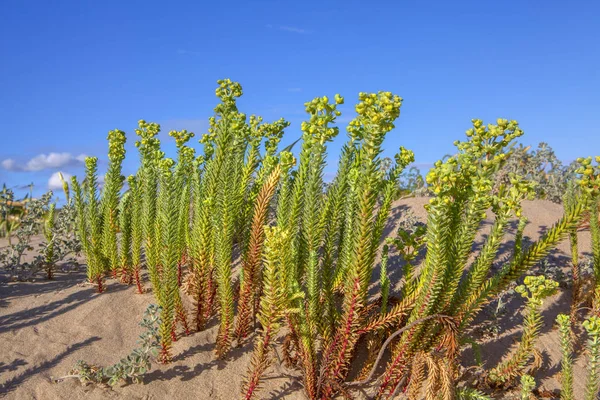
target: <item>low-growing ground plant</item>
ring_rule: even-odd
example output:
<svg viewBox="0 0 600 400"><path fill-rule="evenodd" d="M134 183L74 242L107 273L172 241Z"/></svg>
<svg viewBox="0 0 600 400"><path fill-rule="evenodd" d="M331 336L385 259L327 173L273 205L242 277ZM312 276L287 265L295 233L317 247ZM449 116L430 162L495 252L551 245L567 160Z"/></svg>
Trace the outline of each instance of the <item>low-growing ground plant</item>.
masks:
<svg viewBox="0 0 600 400"><path fill-rule="evenodd" d="M113 386L121 382L125 382L129 380L134 383L138 383L142 381L144 375L151 369L152 361L158 354L160 336L159 338L158 328L161 324L160 316L161 312L160 307L153 305L149 305L145 312L142 320L139 325L145 330L139 337L138 342L139 347L134 350L128 355L112 366L102 367L88 364L86 361L79 360L69 375L56 380L57 382L70 377L79 379L81 383L86 384L94 383L97 384L106 384Z"/></svg>

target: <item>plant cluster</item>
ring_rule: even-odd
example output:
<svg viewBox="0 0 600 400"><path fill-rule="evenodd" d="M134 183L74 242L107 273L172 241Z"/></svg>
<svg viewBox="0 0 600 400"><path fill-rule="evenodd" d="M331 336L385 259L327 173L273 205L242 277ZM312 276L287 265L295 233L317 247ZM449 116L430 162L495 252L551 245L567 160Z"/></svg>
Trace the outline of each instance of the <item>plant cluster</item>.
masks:
<svg viewBox="0 0 600 400"><path fill-rule="evenodd" d="M73 199L70 196L70 190L67 182L63 180L63 187L67 203L57 210L56 203L50 203L53 195L51 190L38 199L29 199L14 233L17 243L12 243L0 253L0 262L9 273L21 279L28 279L34 276L40 271L45 271L47 279L53 279L56 268L58 263L67 260L73 255L77 255L81 250L80 242L75 232L75 225L76 217ZM23 261L26 253L34 250L32 243L32 238L40 232L43 236L43 240L39 243L38 254L34 256L32 260L28 262Z"/></svg>
<svg viewBox="0 0 600 400"><path fill-rule="evenodd" d="M0 237L7 237L9 246L12 245L12 234L20 224L20 219L24 212L23 204L28 200L28 196L21 200L15 200L13 190L9 188L8 189L4 183L1 193L0 191Z"/></svg>
<svg viewBox="0 0 600 400"><path fill-rule="evenodd" d="M103 292L105 276L112 276L143 291L142 270L146 269L152 291L160 307L160 361L169 362L178 326L186 332L204 329L211 318L218 321L215 355L225 359L233 346L239 346L255 334L253 354L242 389L242 398L256 398L274 355L273 347L281 345L285 365L301 372L304 390L309 398L351 397L353 390L371 385L374 399L392 398L402 389L412 398L487 398L474 388L458 387L460 345L469 342L468 329L478 312L540 261L562 240L571 236L598 201L598 169L582 158L575 172L577 186L566 203L564 216L535 243L523 239L526 223L520 203L539 194L533 174L511 166L515 142L523 133L517 122L500 119L489 125L474 119L464 141L456 141L457 153L437 162L427 175L427 189L431 193L426 224L403 223L394 238L382 237L406 167L415 160L412 152L400 146L393 162L381 158L383 142L399 116L403 99L389 92L360 93L333 181L326 185L323 178L328 144L340 133L336 123L343 97L319 97L305 104L308 119L302 123L302 143L297 161L289 149L277 149L288 123L282 119L268 124L237 109L242 86L229 80L221 80L215 93L220 100L207 133L200 139L205 151L199 157L187 144L194 134L186 131L170 132L177 145L177 159L166 158L158 138L160 125L141 120L137 129L140 169L127 179L121 175L125 138L123 131L109 132L109 166L102 191L98 189L97 158L87 158L85 181L72 180L79 238L88 262L88 279ZM556 282L541 276L528 278L516 289L527 301L523 338L516 352L488 374L490 383L512 386L521 378L523 398L530 395L534 385L525 370L536 353L533 345L541 324L540 304L557 286ZM512 220L520 220L510 256L499 258L500 244L507 239ZM405 262L401 281L392 283L387 264L395 253ZM491 214L492 223L479 251L475 251L476 236ZM372 282L379 280L380 296L369 294ZM388 357L381 376L373 382L385 353ZM409 186L418 181L415 171L408 171ZM193 308L187 307L186 294L191 298Z"/></svg>
<svg viewBox="0 0 600 400"><path fill-rule="evenodd" d="M547 143L541 142L538 146L536 150L531 150L531 146L525 146L520 144L514 148L511 155L503 167L498 174L497 178L498 182L506 182L511 174L517 174L535 183L534 193L536 198L541 199L546 199L557 203L561 203L566 189L570 182L575 180L576 174L577 163L575 162L565 166L556 156L554 151Z"/></svg>

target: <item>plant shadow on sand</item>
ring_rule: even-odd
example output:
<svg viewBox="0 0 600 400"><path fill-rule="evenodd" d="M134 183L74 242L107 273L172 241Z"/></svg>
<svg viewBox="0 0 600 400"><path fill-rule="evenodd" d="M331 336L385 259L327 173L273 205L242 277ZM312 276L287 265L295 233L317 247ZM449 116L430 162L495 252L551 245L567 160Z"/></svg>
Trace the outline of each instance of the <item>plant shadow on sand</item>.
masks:
<svg viewBox="0 0 600 400"><path fill-rule="evenodd" d="M157 380L162 381L168 381L174 379L178 379L181 381L188 381L193 379L205 372L215 367L219 370L224 369L228 363L241 357L251 350L251 343L247 343L241 347L235 347L228 353L226 358L222 359L214 359L208 362L196 364L193 368L185 365L159 365L157 369L145 375L144 380L151 381ZM174 357L172 362L179 362L194 355L207 352L213 354L216 346L214 342L205 343L190 347ZM166 369L160 369L161 367Z"/></svg>
<svg viewBox="0 0 600 400"><path fill-rule="evenodd" d="M83 304L93 299L96 291L93 287L83 290L75 292L67 296L40 306L23 310L10 314L0 316L0 333L37 325L70 311ZM4 286L0 292L3 296L6 292L10 297L12 294L12 288L16 286L16 292L21 296L28 294L36 293L37 283L17 283L6 288ZM118 291L125 290L129 287L123 285L115 286L111 290ZM70 278L70 285L63 287L63 283L58 283L59 287L65 288L74 284L72 275Z"/></svg>
<svg viewBox="0 0 600 400"><path fill-rule="evenodd" d="M63 359L72 353L95 342L100 340L100 338L95 336L69 346L63 351L50 360L44 361L37 365L24 371L16 376L0 384L1 393L6 394L12 391L24 383L29 378L55 366ZM19 366L28 364L22 360L18 359L12 362L8 365L6 370L11 370L7 368L13 368L14 371Z"/></svg>

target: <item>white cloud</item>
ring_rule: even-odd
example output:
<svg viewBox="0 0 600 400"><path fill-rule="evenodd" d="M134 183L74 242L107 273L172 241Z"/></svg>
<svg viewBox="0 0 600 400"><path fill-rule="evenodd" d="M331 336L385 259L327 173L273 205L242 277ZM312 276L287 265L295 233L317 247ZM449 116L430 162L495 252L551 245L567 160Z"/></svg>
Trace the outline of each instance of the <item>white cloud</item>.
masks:
<svg viewBox="0 0 600 400"><path fill-rule="evenodd" d="M62 168L64 167L76 165L84 163L86 155L82 154L76 156L67 152L60 153L52 152L48 154L41 154L34 157L25 163L20 163L12 159L5 159L0 163L3 168L9 171L40 171L46 169Z"/></svg>
<svg viewBox="0 0 600 400"><path fill-rule="evenodd" d="M60 173L62 172L54 172L50 177L48 181L48 188L52 190L55 190L62 189L63 186L62 181L60 178ZM71 174L66 173L62 173L64 181L68 181L72 176Z"/></svg>
<svg viewBox="0 0 600 400"><path fill-rule="evenodd" d="M11 171L9 170L14 170L17 168L16 161L12 159L6 159L1 162L2 168Z"/></svg>

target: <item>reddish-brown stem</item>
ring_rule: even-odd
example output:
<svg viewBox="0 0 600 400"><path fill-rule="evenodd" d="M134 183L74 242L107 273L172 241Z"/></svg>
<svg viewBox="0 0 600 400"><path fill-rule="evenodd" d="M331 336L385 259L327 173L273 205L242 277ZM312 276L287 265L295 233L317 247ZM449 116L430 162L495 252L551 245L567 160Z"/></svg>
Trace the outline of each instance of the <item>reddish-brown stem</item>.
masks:
<svg viewBox="0 0 600 400"><path fill-rule="evenodd" d="M143 294L144 292L143 288L141 284L140 273L139 268L135 268L134 271L134 278L136 285L138 294Z"/></svg>
<svg viewBox="0 0 600 400"><path fill-rule="evenodd" d="M182 283L182 264L180 261L177 265L178 272L177 270L177 272L178 286L181 287Z"/></svg>
<svg viewBox="0 0 600 400"><path fill-rule="evenodd" d="M161 343L161 350L158 359L160 363L166 364L170 362L171 358L169 348L165 343Z"/></svg>
<svg viewBox="0 0 600 400"><path fill-rule="evenodd" d="M187 336L190 334L190 330L187 322L187 318L182 304L181 303L178 305L177 314L177 320L179 320L182 324L184 328L185 335Z"/></svg>
<svg viewBox="0 0 600 400"><path fill-rule="evenodd" d="M103 284L103 279L102 275L98 275L97 279L98 289L98 293L102 293L104 291Z"/></svg>

